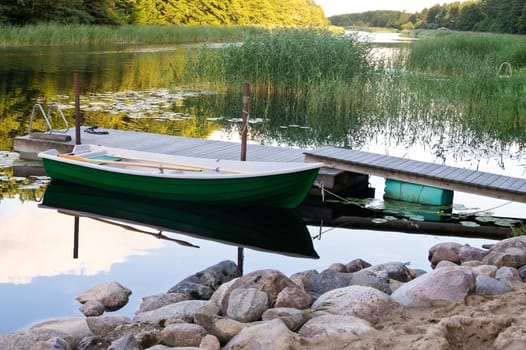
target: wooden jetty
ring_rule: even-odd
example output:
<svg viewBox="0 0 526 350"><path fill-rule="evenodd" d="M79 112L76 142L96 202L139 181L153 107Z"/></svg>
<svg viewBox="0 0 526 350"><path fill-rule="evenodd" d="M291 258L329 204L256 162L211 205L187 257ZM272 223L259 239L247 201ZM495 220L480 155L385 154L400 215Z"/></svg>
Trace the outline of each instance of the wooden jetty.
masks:
<svg viewBox="0 0 526 350"><path fill-rule="evenodd" d="M361 151L331 147L326 147L311 151L305 151L305 161L323 162L328 167L403 181L446 189L459 191L518 202L526 203L526 179L507 176L443 165L397 157Z"/></svg>
<svg viewBox="0 0 526 350"><path fill-rule="evenodd" d="M247 144L247 160L268 161L321 161L327 166L321 169L317 182L324 184L324 188L347 196L363 198L374 197L374 189L369 188L369 175L372 175L420 184L461 191L526 203L526 180L522 179L395 157L360 151L328 147L312 150L278 147L255 144ZM326 225L331 225L355 227L366 227L370 229L402 231L417 233L427 233L490 238L507 238L511 232L510 228L488 226L471 228L451 223L416 223L406 220L401 220L380 224L374 223L373 218L384 216L381 212L373 213L352 205L334 205L322 204L319 198L320 189L313 189L313 195L300 208L300 214L311 224L322 221ZM81 142L137 150L198 157L216 158L238 160L240 156L240 142L218 141L148 133L106 129L100 129L106 134L93 134L84 132L89 127L81 127ZM38 152L53 148L61 152L70 152L74 146L75 130L70 129L66 132L40 135L27 135L14 138L14 150L20 154L23 159L37 159ZM363 195L353 195L356 188Z"/></svg>

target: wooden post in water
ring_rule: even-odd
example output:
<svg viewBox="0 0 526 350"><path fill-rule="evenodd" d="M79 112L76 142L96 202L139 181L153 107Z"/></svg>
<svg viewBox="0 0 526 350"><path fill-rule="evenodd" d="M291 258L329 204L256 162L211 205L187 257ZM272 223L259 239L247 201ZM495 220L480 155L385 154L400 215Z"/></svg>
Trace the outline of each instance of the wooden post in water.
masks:
<svg viewBox="0 0 526 350"><path fill-rule="evenodd" d="M79 216L75 216L74 219L74 237L73 254L73 258L76 259L78 258L79 242Z"/></svg>
<svg viewBox="0 0 526 350"><path fill-rule="evenodd" d="M250 86L248 82L245 82L243 88L243 104L242 115L241 138L241 152L240 161L246 161L247 146L248 124L249 113L250 99ZM238 251L237 264L241 275L243 275L244 253L243 247L238 247Z"/></svg>
<svg viewBox="0 0 526 350"><path fill-rule="evenodd" d="M80 130L81 126L80 105L80 93L79 82L78 73L74 73L74 83L75 105L75 144L77 145L81 144L81 136Z"/></svg>

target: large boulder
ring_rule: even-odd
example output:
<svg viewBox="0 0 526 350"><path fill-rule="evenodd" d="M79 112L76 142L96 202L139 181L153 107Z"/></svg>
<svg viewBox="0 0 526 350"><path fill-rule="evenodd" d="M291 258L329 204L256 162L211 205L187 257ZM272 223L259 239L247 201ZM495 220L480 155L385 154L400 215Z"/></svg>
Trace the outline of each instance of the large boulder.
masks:
<svg viewBox="0 0 526 350"><path fill-rule="evenodd" d="M119 326L131 323L131 321L128 317L124 316L116 315L110 315L106 316L87 317L86 320L87 325L93 334L97 336L103 336L107 334L112 331Z"/></svg>
<svg viewBox="0 0 526 350"><path fill-rule="evenodd" d="M405 263L401 262L387 262L389 263L380 264L365 268L365 271L371 271L376 273L380 273L385 272L388 279L393 279L401 282L405 282L409 281L413 278L412 274L410 270Z"/></svg>
<svg viewBox="0 0 526 350"><path fill-rule="evenodd" d="M139 313L154 310L164 306L182 301L189 299L188 295L180 293L164 293L143 297L139 309L136 313Z"/></svg>
<svg viewBox="0 0 526 350"><path fill-rule="evenodd" d="M459 251L462 246L461 244L453 242L444 242L436 244L429 249L428 258L432 266L436 265L441 261L449 261L459 265L460 262Z"/></svg>
<svg viewBox="0 0 526 350"><path fill-rule="evenodd" d="M483 258L483 263L491 265L495 265L499 267L504 266L519 268L524 265L526 265L526 236L517 236L519 237L514 237L503 240L491 247L487 255Z"/></svg>
<svg viewBox="0 0 526 350"><path fill-rule="evenodd" d="M305 309L309 308L312 303L312 297L303 290L298 288L286 287L278 294L275 304L276 308L280 307L284 307L300 309Z"/></svg>
<svg viewBox="0 0 526 350"><path fill-rule="evenodd" d="M335 289L349 286L351 281L352 275L351 273L343 273L335 271L331 269L326 269L320 273L313 276L310 281L312 287L311 294L316 298L321 295L331 290Z"/></svg>
<svg viewBox="0 0 526 350"><path fill-rule="evenodd" d="M372 323L376 323L394 317L402 316L404 313L404 308L387 294L371 287L357 286L349 286L332 290L320 296L312 305L313 310L332 314L359 317Z"/></svg>
<svg viewBox="0 0 526 350"><path fill-rule="evenodd" d="M194 316L195 314L200 308L208 303L208 301L194 300L189 300L185 301L182 301L178 303L170 304L157 309L136 314L132 321L139 322L147 322L153 324L160 324L170 322L170 321L181 320L188 322L193 322Z"/></svg>
<svg viewBox="0 0 526 350"><path fill-rule="evenodd" d="M127 304L129 297L132 293L132 291L118 283L110 281L97 285L82 293L76 296L74 299L83 304L91 300L97 301L103 305L106 311L115 311Z"/></svg>
<svg viewBox="0 0 526 350"><path fill-rule="evenodd" d="M173 347L199 347L200 343L207 333L205 329L199 325L195 324L185 323L174 323L166 326L161 332L161 342L166 345Z"/></svg>
<svg viewBox="0 0 526 350"><path fill-rule="evenodd" d="M269 301L268 294L255 288L239 288L234 290L230 294L226 315L234 320L246 323L258 320L261 316L269 307Z"/></svg>
<svg viewBox="0 0 526 350"><path fill-rule="evenodd" d="M222 305L221 305L223 313L226 314L230 295L235 289L242 288L248 289L249 288L254 288L267 293L269 300L269 306L272 307L277 299L277 295L286 287L300 288L280 271L269 269L264 270L257 270L240 277L227 288L222 296Z"/></svg>
<svg viewBox="0 0 526 350"><path fill-rule="evenodd" d="M272 320L259 323L245 328L224 346L223 350L284 350L299 349L300 341L300 336L288 329L284 322L281 319L277 318Z"/></svg>
<svg viewBox="0 0 526 350"><path fill-rule="evenodd" d="M376 332L369 322L353 316L337 315L328 314L317 317L314 317L305 323L298 332L301 336L309 338L321 338L317 340L322 343L326 339L337 337L344 337L350 339L354 339L365 333L372 332Z"/></svg>
<svg viewBox="0 0 526 350"><path fill-rule="evenodd" d="M181 293L186 295L191 299L204 299L208 300L219 286L235 278L240 276L240 272L237 266L234 262L227 260L209 267L186 278L168 290L168 293Z"/></svg>
<svg viewBox="0 0 526 350"><path fill-rule="evenodd" d="M468 294L475 286L475 276L471 268L460 266L447 266L438 268L407 283L401 286L391 295L394 300L408 307L427 307L442 306L461 301L463 301Z"/></svg>

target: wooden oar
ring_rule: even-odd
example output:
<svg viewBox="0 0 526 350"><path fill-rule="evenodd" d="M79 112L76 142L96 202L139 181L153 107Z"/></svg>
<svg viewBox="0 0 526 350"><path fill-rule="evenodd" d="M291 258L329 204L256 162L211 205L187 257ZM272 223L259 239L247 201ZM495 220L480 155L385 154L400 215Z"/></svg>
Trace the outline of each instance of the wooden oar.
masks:
<svg viewBox="0 0 526 350"><path fill-rule="evenodd" d="M241 174L246 173L245 171L215 167L209 166L193 165L189 164L172 162L168 161L163 161L162 164L166 164L175 166L179 166L187 168L193 168L203 170L211 170L219 172L231 173L236 174ZM111 155L115 157L128 159L140 161L151 162L153 163L158 161L154 160L141 158L129 157L131 156Z"/></svg>
<svg viewBox="0 0 526 350"><path fill-rule="evenodd" d="M136 167L140 167L160 169L174 170L189 171L193 171L197 172L202 171L202 168L193 167L177 166L168 166L161 164L148 164L142 163L121 161L117 161L98 159L90 159L79 156L68 154L59 154L56 156L64 158L84 162L96 163L103 164L109 164L125 166Z"/></svg>

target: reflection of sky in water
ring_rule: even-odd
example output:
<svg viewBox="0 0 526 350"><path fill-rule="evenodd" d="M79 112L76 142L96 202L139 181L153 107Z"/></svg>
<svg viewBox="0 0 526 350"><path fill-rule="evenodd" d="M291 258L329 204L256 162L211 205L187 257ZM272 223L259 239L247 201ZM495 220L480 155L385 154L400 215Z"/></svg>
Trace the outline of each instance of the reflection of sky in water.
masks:
<svg viewBox="0 0 526 350"><path fill-rule="evenodd" d="M199 249L185 247L121 228L84 218L80 219L79 259L73 260L73 218L48 209L38 208L36 203L26 202L22 205L16 200L5 200L1 202L0 274L0 312L5 315L0 322L0 332L7 332L22 328L37 320L70 316L82 316L78 310L79 304L74 301L74 296L96 284L112 280L123 284L133 291L129 304L116 313L132 316L144 296L165 292L172 286L187 276L225 259L237 260L237 251L235 247L175 234L171 236L199 245ZM309 226L311 237L323 232L321 239L313 241L315 248L321 258L317 260L290 257L245 249L245 272L266 268L277 269L288 275L310 269L323 270L334 262L346 263L356 258L362 258L374 264L392 261L411 262L411 267L429 270L427 256L429 247L439 242L452 240L477 246L489 240L444 237L363 230L345 229Z"/></svg>

